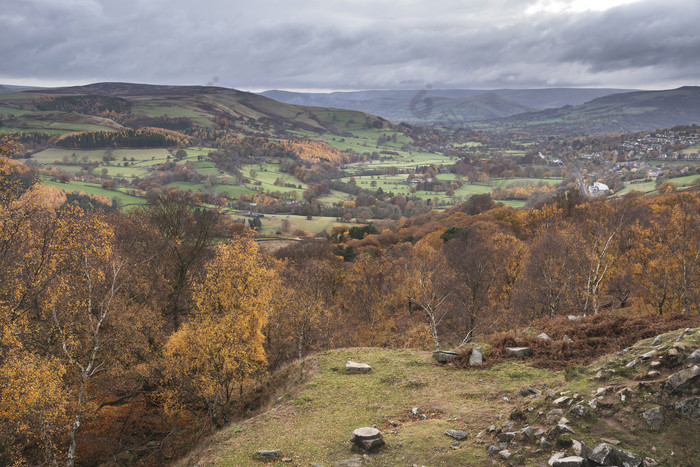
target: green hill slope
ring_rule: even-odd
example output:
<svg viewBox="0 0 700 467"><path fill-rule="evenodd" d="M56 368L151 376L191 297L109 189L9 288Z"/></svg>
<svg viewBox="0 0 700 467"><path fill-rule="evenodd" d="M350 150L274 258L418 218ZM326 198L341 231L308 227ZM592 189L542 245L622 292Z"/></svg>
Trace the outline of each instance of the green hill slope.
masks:
<svg viewBox="0 0 700 467"><path fill-rule="evenodd" d="M573 456L577 441L591 449L601 443L618 443L616 447L639 456L654 458L663 465L691 465L700 455L696 440L700 430L685 411L699 398L687 398L700 390L698 381L682 392L671 392L666 383L669 376L692 365L690 354L700 347L700 329L674 331L641 341L621 352L600 358L588 366L570 366L566 371L536 368L524 360L506 360L484 369L462 369L435 363L429 352L359 348L328 351L292 365L283 372L306 381L281 387L270 399L278 401L260 414L229 426L178 464L235 466L264 464L255 456L258 450L281 450L281 459L292 465L333 465L337 462L354 459L343 465L419 465L442 466L471 465L545 465L552 454L560 452ZM382 432L386 445L363 460L361 451L351 445L349 439L354 429L374 425ZM346 374L344 367L348 359L371 364L373 372L366 374ZM663 427L651 428L641 414L658 407L664 414ZM458 443L444 433L447 428L466 431L467 439ZM486 452L490 445L509 450L510 460ZM566 423L573 433L557 433L556 423ZM504 443L499 433L512 432L515 438ZM541 430L544 434L527 438L527 426L531 434ZM542 448L542 436L551 444ZM686 409L679 409L677 404L684 401ZM649 374L650 366L659 372ZM552 341L552 349L561 345Z"/></svg>
<svg viewBox="0 0 700 467"><path fill-rule="evenodd" d="M700 123L700 87L687 86L673 90L657 91L644 91L616 94L598 98L581 105L525 113L505 118L493 124L493 128L507 129L512 128L526 128L532 132L544 135L606 133L640 131L672 127L677 125L694 124Z"/></svg>

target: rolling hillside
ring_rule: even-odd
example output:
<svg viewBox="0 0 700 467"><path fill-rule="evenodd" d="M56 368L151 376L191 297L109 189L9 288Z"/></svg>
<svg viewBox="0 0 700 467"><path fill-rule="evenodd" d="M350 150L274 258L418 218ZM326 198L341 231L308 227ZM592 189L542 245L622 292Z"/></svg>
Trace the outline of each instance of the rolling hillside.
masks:
<svg viewBox="0 0 700 467"><path fill-rule="evenodd" d="M35 89L17 92L0 93L0 117L6 130L12 128L35 131L48 130L59 132L102 129L107 130L122 128L119 122L105 119L103 115L64 111L42 110L39 101L42 95L117 98L127 101L129 106L128 117L143 117L148 118L166 116L170 118L187 117L196 125L215 128L221 119L244 124L246 120L267 121L278 127L322 132L328 129L328 124L315 116L314 109L282 103L260 95L219 87L150 85L126 83L97 83L83 86L46 89ZM378 121L378 118L358 112L354 117L357 121Z"/></svg>
<svg viewBox="0 0 700 467"><path fill-rule="evenodd" d="M491 129L527 128L531 132L542 135L607 133L651 130L659 128L669 128L674 126L700 123L700 87L685 86L674 90L644 91L616 94L598 98L584 104L540 111L523 113L500 120L492 125Z"/></svg>
<svg viewBox="0 0 700 467"><path fill-rule="evenodd" d="M266 91L261 94L279 101L299 105L307 105L357 110L374 114L395 122L402 121L415 124L454 123L470 122L504 117L531 110L559 107L567 105L578 105L595 98L625 91L620 89L584 89L552 88L550 89L510 89L488 90L452 89L365 91L322 93L305 93L274 90Z"/></svg>

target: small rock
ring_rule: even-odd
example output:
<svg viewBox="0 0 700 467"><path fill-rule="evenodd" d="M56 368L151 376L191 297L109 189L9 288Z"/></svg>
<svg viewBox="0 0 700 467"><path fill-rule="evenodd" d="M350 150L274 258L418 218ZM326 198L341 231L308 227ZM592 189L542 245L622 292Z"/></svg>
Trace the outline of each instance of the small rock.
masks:
<svg viewBox="0 0 700 467"><path fill-rule="evenodd" d="M483 357L482 348L483 347L479 346L478 347L474 347L470 356L469 363L470 366L482 366L483 364Z"/></svg>
<svg viewBox="0 0 700 467"><path fill-rule="evenodd" d="M680 355L679 354L678 348L673 347L675 348L670 348L666 353L667 357L676 358Z"/></svg>
<svg viewBox="0 0 700 467"><path fill-rule="evenodd" d="M641 457L605 443L601 443L594 447L588 457L588 459L600 465L614 465L634 467L639 467L642 463Z"/></svg>
<svg viewBox="0 0 700 467"><path fill-rule="evenodd" d="M561 417L558 421L557 423L563 425L567 425L571 422L565 417Z"/></svg>
<svg viewBox="0 0 700 467"><path fill-rule="evenodd" d="M549 466L553 466L556 461L562 458L566 457L566 453L561 452L553 454L550 458L549 457L548 464Z"/></svg>
<svg viewBox="0 0 700 467"><path fill-rule="evenodd" d="M419 413L419 408L415 407L411 409L411 411L413 415L418 415Z"/></svg>
<svg viewBox="0 0 700 467"><path fill-rule="evenodd" d="M495 445L492 445L487 448L487 455L490 456L496 455L500 450L500 448L499 447Z"/></svg>
<svg viewBox="0 0 700 467"><path fill-rule="evenodd" d="M553 445L551 441L545 437L543 435L540 440L540 447L544 450L550 450Z"/></svg>
<svg viewBox="0 0 700 467"><path fill-rule="evenodd" d="M284 458L283 457L282 462L288 463L291 463L292 462L292 458Z"/></svg>
<svg viewBox="0 0 700 467"><path fill-rule="evenodd" d="M616 439L604 438L599 439L605 443L610 444L616 446L620 444L622 442Z"/></svg>
<svg viewBox="0 0 700 467"><path fill-rule="evenodd" d="M563 416L563 410L561 409L551 409L547 414L547 415L546 419L548 424L556 424L557 420L562 416Z"/></svg>
<svg viewBox="0 0 700 467"><path fill-rule="evenodd" d="M378 429L369 427L362 427L354 430L350 441L357 446L367 451L372 451L381 448L385 443L381 434Z"/></svg>
<svg viewBox="0 0 700 467"><path fill-rule="evenodd" d="M534 434L532 428L528 426L521 430L521 434L526 438L530 440L534 438Z"/></svg>
<svg viewBox="0 0 700 467"><path fill-rule="evenodd" d="M568 336L569 335L564 335L562 339L564 343L569 343L569 344L574 342L575 341Z"/></svg>
<svg viewBox="0 0 700 467"><path fill-rule="evenodd" d="M536 338L544 341L548 341L552 339L544 332L536 336Z"/></svg>
<svg viewBox="0 0 700 467"><path fill-rule="evenodd" d="M574 430L569 427L568 425L563 424L559 424L553 428L548 432L548 436L552 438L554 438L561 434L569 433L570 434L575 434Z"/></svg>
<svg viewBox="0 0 700 467"><path fill-rule="evenodd" d="M538 428L538 429L534 431L533 435L538 438L544 435L545 434L545 430L541 428Z"/></svg>
<svg viewBox="0 0 700 467"><path fill-rule="evenodd" d="M650 363L650 366L653 370L653 368L657 368L661 367L662 364L661 361L655 360Z"/></svg>
<svg viewBox="0 0 700 467"><path fill-rule="evenodd" d="M673 405L674 410L679 413L685 416L695 420L700 420L700 397L695 397L677 402Z"/></svg>
<svg viewBox="0 0 700 467"><path fill-rule="evenodd" d="M575 405L570 411L570 412L579 417L583 417L587 414L588 410L587 408L580 405Z"/></svg>
<svg viewBox="0 0 700 467"><path fill-rule="evenodd" d="M421 414L419 418L423 421L428 419L428 418L425 414Z"/></svg>
<svg viewBox="0 0 700 467"><path fill-rule="evenodd" d="M696 350L689 355L686 360L689 363L700 363L700 349Z"/></svg>
<svg viewBox="0 0 700 467"><path fill-rule="evenodd" d="M647 424L652 428L658 430L662 428L664 423L664 416L662 411L660 407L656 407L645 411L641 415Z"/></svg>
<svg viewBox="0 0 700 467"><path fill-rule="evenodd" d="M598 404L598 403L597 399L592 399L592 400L588 402L589 407L594 410L597 410Z"/></svg>
<svg viewBox="0 0 700 467"><path fill-rule="evenodd" d="M652 370L647 373L647 377L651 379L657 378L662 374L658 371L656 370Z"/></svg>
<svg viewBox="0 0 700 467"><path fill-rule="evenodd" d="M556 405L560 405L565 403L569 401L571 399L565 395L554 400L553 403Z"/></svg>
<svg viewBox="0 0 700 467"><path fill-rule="evenodd" d="M604 375L602 371L603 370L598 370L594 377L596 379L603 379Z"/></svg>
<svg viewBox="0 0 700 467"><path fill-rule="evenodd" d="M657 350L652 350L648 352L647 352L640 356L640 359L643 361L649 360L657 354Z"/></svg>
<svg viewBox="0 0 700 467"><path fill-rule="evenodd" d="M496 427L495 425L491 425L487 430L487 432L491 433L495 431L496 431Z"/></svg>
<svg viewBox="0 0 700 467"><path fill-rule="evenodd" d="M346 364L346 373L350 374L363 373L367 373L371 372L371 366L367 364L363 363L354 362L349 360Z"/></svg>
<svg viewBox="0 0 700 467"><path fill-rule="evenodd" d="M574 455L579 456L585 458L587 458L588 454L589 454L590 450L587 445L583 442L576 440L572 440L572 450L574 454Z"/></svg>
<svg viewBox="0 0 700 467"><path fill-rule="evenodd" d="M335 463L333 467L362 467L363 461L363 456L359 454L352 455L352 457Z"/></svg>
<svg viewBox="0 0 700 467"><path fill-rule="evenodd" d="M605 394L609 391L609 388L607 387L601 387L597 389L595 395L597 396L601 396Z"/></svg>
<svg viewBox="0 0 700 467"><path fill-rule="evenodd" d="M579 456L569 456L567 457L563 457L556 460L552 463L552 467L580 467L584 465L585 459Z"/></svg>
<svg viewBox="0 0 700 467"><path fill-rule="evenodd" d="M531 395L533 395L525 388L521 388L519 392L522 397L527 397Z"/></svg>
<svg viewBox="0 0 700 467"><path fill-rule="evenodd" d="M698 381L700 381L700 368L697 365L680 371L668 377L665 384L665 390L671 394L682 392L694 386L697 386Z"/></svg>
<svg viewBox="0 0 700 467"><path fill-rule="evenodd" d="M439 363L448 363L454 360L459 357L458 353L450 351L435 351L433 354L433 358Z"/></svg>
<svg viewBox="0 0 700 467"><path fill-rule="evenodd" d="M506 353L514 356L520 358L524 358L532 356L533 352L531 348L527 347L506 347Z"/></svg>
<svg viewBox="0 0 700 467"><path fill-rule="evenodd" d="M626 364L625 367L628 368L633 368L637 363L637 359L633 359L633 360Z"/></svg>
<svg viewBox="0 0 700 467"><path fill-rule="evenodd" d="M502 432L497 435L497 439L501 442L503 442L507 443L514 439L516 434L515 432Z"/></svg>
<svg viewBox="0 0 700 467"><path fill-rule="evenodd" d="M499 450L498 454L502 459L507 460L511 457L511 454L509 450L507 449L505 449L500 451Z"/></svg>
<svg viewBox="0 0 700 467"><path fill-rule="evenodd" d="M448 429L444 431L446 435L451 437L457 440L463 440L467 438L467 433L463 431L459 430L452 429Z"/></svg>
<svg viewBox="0 0 700 467"><path fill-rule="evenodd" d="M657 335L651 345L652 346L657 346L661 344L662 342L661 336L659 335Z"/></svg>
<svg viewBox="0 0 700 467"><path fill-rule="evenodd" d="M449 446L454 450L458 450L461 446L461 443L457 442L453 443Z"/></svg>
<svg viewBox="0 0 700 467"><path fill-rule="evenodd" d="M567 318L568 320L577 321L583 319L583 316L581 315L568 315Z"/></svg>
<svg viewBox="0 0 700 467"><path fill-rule="evenodd" d="M656 467L660 465L657 461L652 458L648 457L646 457L643 461L643 467Z"/></svg>
<svg viewBox="0 0 700 467"><path fill-rule="evenodd" d="M280 457L281 453L281 450L260 450L256 452L257 456L265 458L275 458Z"/></svg>

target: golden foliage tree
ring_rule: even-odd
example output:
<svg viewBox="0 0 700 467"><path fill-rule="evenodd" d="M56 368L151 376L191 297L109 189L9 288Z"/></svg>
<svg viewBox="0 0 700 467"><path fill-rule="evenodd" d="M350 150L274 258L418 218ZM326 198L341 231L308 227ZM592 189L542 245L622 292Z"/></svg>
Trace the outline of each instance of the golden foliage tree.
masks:
<svg viewBox="0 0 700 467"><path fill-rule="evenodd" d="M218 247L215 258L209 263L203 281L196 286L194 292L194 311L191 319L169 338L165 348L165 373L170 382L170 389L166 391L169 406L175 409L182 408L205 409L213 423L219 425L219 419L227 420L226 404L231 400L234 388L240 387L256 374L264 370L266 358L263 346L265 338L262 331L267 321L267 311L275 285L276 275L274 270L262 264L255 241L243 236Z"/></svg>

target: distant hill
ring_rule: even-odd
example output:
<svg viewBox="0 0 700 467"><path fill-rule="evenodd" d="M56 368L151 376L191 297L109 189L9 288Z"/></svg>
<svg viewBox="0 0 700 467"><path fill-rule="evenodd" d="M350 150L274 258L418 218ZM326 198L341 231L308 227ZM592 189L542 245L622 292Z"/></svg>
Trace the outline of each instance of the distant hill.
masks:
<svg viewBox="0 0 700 467"><path fill-rule="evenodd" d="M679 125L700 123L700 86L687 86L672 90L628 92L601 97L577 106L565 106L560 108L529 112L508 117L492 123L494 128L525 128L540 134L583 134L640 131L671 127Z"/></svg>
<svg viewBox="0 0 700 467"><path fill-rule="evenodd" d="M249 119L268 122L277 127L321 131L327 131L332 124L316 114L313 108L287 104L260 95L227 88L206 86L177 86L106 82L80 86L40 89L30 89L12 93L14 97L4 100L0 89L0 106L5 107L7 113L15 114L19 128L46 128L45 122L50 122L51 129L72 130L114 128L119 124L104 125L104 121L80 121L80 126L74 125L76 118L74 112L42 112L38 101L42 95L69 96L100 96L127 100L130 104L129 117L151 118L165 116L172 118L188 117L197 126L217 127L222 120L243 122ZM353 118L371 125L384 125L379 118L358 112ZM103 115L89 114L88 117L102 117Z"/></svg>
<svg viewBox="0 0 700 467"><path fill-rule="evenodd" d="M549 89L528 89L472 90L468 89L392 90L380 90L322 93L305 93L274 90L266 91L260 94L290 104L351 109L374 114L395 122L403 122L419 124L460 123L500 118L532 110L581 104L601 96L628 91L620 89L589 89L553 88Z"/></svg>

